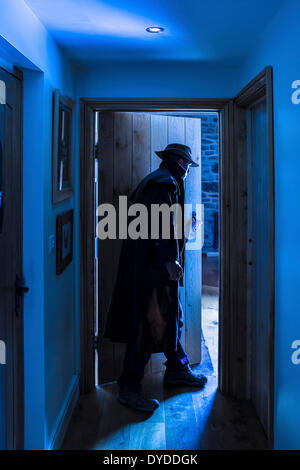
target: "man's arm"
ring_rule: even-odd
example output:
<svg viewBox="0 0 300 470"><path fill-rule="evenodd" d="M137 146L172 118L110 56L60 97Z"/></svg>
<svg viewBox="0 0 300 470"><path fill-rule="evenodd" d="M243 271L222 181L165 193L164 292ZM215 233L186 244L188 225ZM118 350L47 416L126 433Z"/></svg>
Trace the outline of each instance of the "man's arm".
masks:
<svg viewBox="0 0 300 470"><path fill-rule="evenodd" d="M147 206L149 218L149 239L153 256L154 265L158 268L164 270L167 279L172 280L178 280L182 275L183 270L179 263L178 243L174 236L175 231L174 222L174 214L170 212L169 220L170 226L170 237L166 239L162 235L162 217L159 218L159 230L157 239L151 239L151 222L154 223L151 219L151 206L154 204L161 206L163 204L167 205L169 208L173 205L172 196L173 186L167 183L162 183L149 186L146 191L144 204Z"/></svg>

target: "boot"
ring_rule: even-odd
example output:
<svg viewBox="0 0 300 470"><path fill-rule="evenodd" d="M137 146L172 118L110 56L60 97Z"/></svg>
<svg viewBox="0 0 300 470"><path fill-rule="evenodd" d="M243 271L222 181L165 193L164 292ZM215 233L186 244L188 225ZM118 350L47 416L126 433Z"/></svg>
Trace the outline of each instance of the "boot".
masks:
<svg viewBox="0 0 300 470"><path fill-rule="evenodd" d="M196 387L200 389L204 388L207 381L207 379L204 375L200 374L199 375L193 372L189 365L188 365L183 368L174 370L166 368L163 381L165 385L182 385Z"/></svg>

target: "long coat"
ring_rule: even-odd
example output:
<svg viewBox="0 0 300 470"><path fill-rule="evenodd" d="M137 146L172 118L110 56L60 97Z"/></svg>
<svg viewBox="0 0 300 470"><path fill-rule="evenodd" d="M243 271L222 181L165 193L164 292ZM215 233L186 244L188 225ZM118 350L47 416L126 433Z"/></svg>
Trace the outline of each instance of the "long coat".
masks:
<svg viewBox="0 0 300 470"><path fill-rule="evenodd" d="M182 313L179 298L179 281L170 281L165 263L177 260L183 267L184 261L184 236L180 239L174 238L174 217L171 211L170 224L170 239L163 239L160 234L158 239L140 239L135 240L128 238L123 241L119 262L118 271L109 310L105 336L110 338L114 342L119 342L129 344L137 351L150 352L167 352L176 350L177 344L178 330L182 325ZM142 203L149 209L147 213L151 214L151 204L168 204L169 207L176 203L183 207L184 198L183 186L179 184L166 167L161 167L149 175L141 182L130 197L130 203ZM149 219L149 234L152 228Z"/></svg>

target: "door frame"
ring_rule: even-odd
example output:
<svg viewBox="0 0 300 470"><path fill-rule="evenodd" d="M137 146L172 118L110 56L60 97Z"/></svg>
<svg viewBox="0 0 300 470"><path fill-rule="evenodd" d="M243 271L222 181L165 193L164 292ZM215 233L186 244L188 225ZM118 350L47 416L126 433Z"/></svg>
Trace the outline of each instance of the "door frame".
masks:
<svg viewBox="0 0 300 470"><path fill-rule="evenodd" d="M12 411L13 415L9 416L10 422L10 434L8 437L8 444L11 449L16 450L22 450L24 447L24 323L23 318L24 312L23 303L23 299L20 299L20 309L18 318L12 311L11 327L12 325L13 357L13 370L9 372L13 384L12 401ZM16 125L18 142L16 143L17 155L19 162L17 179L19 180L20 196L20 204L18 208L19 216L19 228L18 228L20 239L18 251L19 253L19 264L17 274L23 279L23 186L23 127L23 72L16 67L9 69L0 66L0 69L15 79L19 81L19 111Z"/></svg>
<svg viewBox="0 0 300 470"><path fill-rule="evenodd" d="M248 94L266 93L268 103L268 108L273 117L272 71L271 67L267 67L235 98L214 99L125 99L81 98L81 105L80 193L80 244L81 256L80 260L81 296L81 370L80 379L81 393L89 393L95 386L94 345L94 326L93 313L95 308L94 277L94 264L89 261L95 258L94 198L89 183L94 180L94 154L93 135L95 111L141 112L174 111L193 111L197 112L214 111L219 112L219 147L220 181L219 199L220 209L220 257L219 280L220 289L219 302L219 388L222 393L232 395L238 398L246 398L247 352L243 346L247 339L246 323L247 275L247 222L247 203L247 189L244 178L237 185L232 171L235 167L238 176L247 172L247 150L239 145L239 136L237 132L236 111ZM272 148L266 158L266 162L273 173L273 142ZM270 365L272 376L274 367L273 354L273 334L270 340L270 350L272 358ZM233 289L239 272L239 282L243 285L238 289ZM239 256L232 256L236 251L236 242L240 251ZM272 325L274 324L274 310L270 313ZM270 127L269 132L269 141L274 138ZM270 385L273 399L273 381ZM270 440L270 446L273 447L273 435ZM273 411L271 417L273 430ZM274 190L272 185L271 194Z"/></svg>
<svg viewBox="0 0 300 470"><path fill-rule="evenodd" d="M269 362L269 381L268 385L269 401L268 418L267 420L269 448L273 448L274 434L274 336L275 314L275 218L274 191L274 136L273 113L273 72L272 67L267 67L259 74L245 87L237 95L234 100L235 116L235 135L236 151L237 155L247 155L251 148L251 132L248 121L247 116L249 109L259 101L264 99L266 103L267 123L267 141L268 151L265 157L265 164L268 171L268 191L266 195L266 200L269 205L269 242L268 251L266 254L269 265L270 276L268 279L268 283L265 287L266 292L269 296L269 305L268 316L270 332L268 340ZM251 341L249 341L244 352L246 364L246 377L244 377L243 389L241 392L242 397L248 397L251 384L251 379L248 372L251 370ZM246 250L247 256L246 262L248 271L252 269L252 243L248 238L248 225L247 232L244 232L243 236L246 243L242 248ZM251 317L252 313L248 301L251 294L251 287L248 282L246 294L246 307L247 315L246 322L251 322ZM249 176L247 167L243 170L247 178ZM248 165L248 158L245 164Z"/></svg>
<svg viewBox="0 0 300 470"><path fill-rule="evenodd" d="M80 386L82 394L90 392L95 386L94 332L94 321L91 312L95 312L95 294L93 286L95 286L94 265L88 261L95 258L95 222L94 218L95 210L95 204L93 195L87 182L94 180L94 148L93 143L94 115L96 111L141 112L157 112L192 111L196 112L215 111L219 113L220 118L224 115L225 106L230 102L230 99L136 99L129 100L119 99L112 100L100 99L91 99L81 98L81 139L80 162L80 247L81 255L80 259L81 297L81 326L80 330L81 340L81 363ZM219 156L221 151L220 138L219 140Z"/></svg>

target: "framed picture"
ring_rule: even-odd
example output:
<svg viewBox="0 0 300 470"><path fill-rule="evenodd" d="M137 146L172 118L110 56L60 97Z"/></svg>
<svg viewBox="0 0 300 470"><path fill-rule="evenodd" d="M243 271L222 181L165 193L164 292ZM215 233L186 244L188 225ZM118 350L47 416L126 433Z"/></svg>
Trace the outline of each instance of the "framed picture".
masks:
<svg viewBox="0 0 300 470"><path fill-rule="evenodd" d="M73 214L74 212L73 209L57 216L56 223L56 274L58 275L62 273L65 269L71 262L73 258Z"/></svg>
<svg viewBox="0 0 300 470"><path fill-rule="evenodd" d="M61 96L59 90L55 90L53 97L53 145L52 168L52 200L53 204L57 204L69 198L73 195L73 163L74 141L75 107L75 102L70 99L71 98Z"/></svg>

